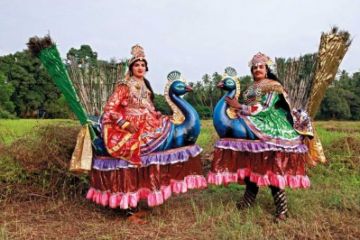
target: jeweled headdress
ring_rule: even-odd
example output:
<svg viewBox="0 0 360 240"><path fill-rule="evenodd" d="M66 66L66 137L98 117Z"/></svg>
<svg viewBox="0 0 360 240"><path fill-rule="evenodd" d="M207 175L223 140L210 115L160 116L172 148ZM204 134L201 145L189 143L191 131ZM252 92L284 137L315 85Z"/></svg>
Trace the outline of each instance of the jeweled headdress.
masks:
<svg viewBox="0 0 360 240"><path fill-rule="evenodd" d="M144 50L139 44L137 44L135 45L131 48L131 52L132 58L130 60L129 65L130 65L136 61L139 60L145 60L146 62Z"/></svg>
<svg viewBox="0 0 360 240"><path fill-rule="evenodd" d="M273 61L269 57L264 54L260 52L257 53L257 54L253 56L253 57L249 63L249 67L255 66L259 64L265 64L269 66L273 65Z"/></svg>

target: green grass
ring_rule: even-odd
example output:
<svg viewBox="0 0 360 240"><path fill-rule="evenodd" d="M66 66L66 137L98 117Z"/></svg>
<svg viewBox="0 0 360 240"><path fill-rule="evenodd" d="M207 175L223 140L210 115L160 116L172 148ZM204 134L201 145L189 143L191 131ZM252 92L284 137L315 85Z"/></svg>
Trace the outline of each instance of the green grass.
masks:
<svg viewBox="0 0 360 240"><path fill-rule="evenodd" d="M218 138L213 125L212 120L203 120L201 123L201 131L196 143L201 146L204 150L206 152L211 152L211 151L216 140Z"/></svg>
<svg viewBox="0 0 360 240"><path fill-rule="evenodd" d="M67 239L356 239L360 234L358 224L360 220L360 170L359 150L355 147L360 141L360 122L341 122L332 121L316 123L318 133L322 141L328 161L309 170L308 174L311 180L312 188L305 190L286 190L288 197L290 218L286 222L278 224L273 223L273 217L274 207L272 198L268 188L261 188L255 206L247 211L238 211L235 206L236 202L243 195L244 187L236 184L231 184L226 187L219 187L211 186L207 189L173 197L165 204L152 210L151 214L147 219L149 223L143 226L137 226L129 223L114 210L100 207L80 199L73 202L60 199L53 199L47 200L41 197L25 202L5 202L0 205L0 239L54 238ZM14 136L7 139L7 145L22 135L31 133L39 124L59 124L62 120L48 120L44 121L28 120L18 120L6 121L0 120L0 131L14 131ZM202 130L197 142L204 150L204 155L209 155L217 138L211 120L202 121ZM9 158L0 158L0 166L7 182L26 181L26 176L21 168ZM79 125L75 121L65 121L65 124Z"/></svg>
<svg viewBox="0 0 360 240"><path fill-rule="evenodd" d="M64 119L40 119L42 120L34 119L24 119L8 120L0 119L0 143L2 142L7 145L14 141L16 139L22 136L30 134L34 128L42 125L55 124L69 124L74 125L79 123L76 121Z"/></svg>

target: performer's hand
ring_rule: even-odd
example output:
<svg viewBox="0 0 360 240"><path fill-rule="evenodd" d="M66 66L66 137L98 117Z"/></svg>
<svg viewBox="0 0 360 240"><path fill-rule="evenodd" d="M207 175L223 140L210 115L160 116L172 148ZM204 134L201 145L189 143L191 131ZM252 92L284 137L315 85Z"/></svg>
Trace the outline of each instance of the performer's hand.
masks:
<svg viewBox="0 0 360 240"><path fill-rule="evenodd" d="M126 130L133 134L137 132L138 132L138 128L130 123L129 124L126 128Z"/></svg>
<svg viewBox="0 0 360 240"><path fill-rule="evenodd" d="M228 105L234 108L239 109L241 108L241 104L239 103L237 98L233 97L235 98L226 97L226 99L225 100Z"/></svg>
<svg viewBox="0 0 360 240"><path fill-rule="evenodd" d="M156 111L156 116L159 120L162 116L162 113L160 111Z"/></svg>

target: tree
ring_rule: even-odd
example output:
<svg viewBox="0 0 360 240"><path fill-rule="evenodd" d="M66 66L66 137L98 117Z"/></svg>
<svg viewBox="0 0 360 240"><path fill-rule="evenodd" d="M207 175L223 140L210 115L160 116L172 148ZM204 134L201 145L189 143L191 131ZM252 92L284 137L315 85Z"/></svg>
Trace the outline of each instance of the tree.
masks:
<svg viewBox="0 0 360 240"><path fill-rule="evenodd" d="M91 47L88 45L81 45L79 49L72 48L68 51L67 55L67 59L73 61L74 61L78 64L89 65L87 64L94 65L97 63L97 53L93 51Z"/></svg>
<svg viewBox="0 0 360 240"><path fill-rule="evenodd" d="M22 51L0 57L0 72L3 72L6 78L5 81L13 86L14 90L9 100L14 104L14 109L17 116L24 117L35 117L37 113L34 113L40 109L46 109L45 105L58 99L60 94L56 87L45 70L37 59L31 57L28 51Z"/></svg>
<svg viewBox="0 0 360 240"><path fill-rule="evenodd" d="M322 102L318 113L316 117L320 119L339 119L356 120L360 120L360 98L359 94L360 90L360 72L356 72L351 76L344 70L340 72L338 78L334 82L332 86L327 91Z"/></svg>
<svg viewBox="0 0 360 240"><path fill-rule="evenodd" d="M169 115L171 114L171 110L169 106L166 101L164 96L159 94L155 94L154 98L154 102L155 108L163 114L165 115Z"/></svg>
<svg viewBox="0 0 360 240"><path fill-rule="evenodd" d="M1 72L0 73L0 118L12 118L14 112L15 106L11 100L10 99L11 96L14 91L14 88L11 83L7 83L5 75Z"/></svg>
<svg viewBox="0 0 360 240"><path fill-rule="evenodd" d="M346 97L349 93L349 91L339 88L334 87L330 87L326 92L324 99L321 105L320 110L317 116L322 119L339 119L343 120L348 119L352 116L351 115L350 107L346 99Z"/></svg>
<svg viewBox="0 0 360 240"><path fill-rule="evenodd" d="M217 88L218 83L222 80L222 76L216 72L210 76L209 74L205 74L202 78L202 80L195 83L188 83L193 89L193 91L187 94L185 98L189 103L193 105L198 112L201 118L209 118L213 115L213 110L217 102L220 98L222 94L221 90Z"/></svg>

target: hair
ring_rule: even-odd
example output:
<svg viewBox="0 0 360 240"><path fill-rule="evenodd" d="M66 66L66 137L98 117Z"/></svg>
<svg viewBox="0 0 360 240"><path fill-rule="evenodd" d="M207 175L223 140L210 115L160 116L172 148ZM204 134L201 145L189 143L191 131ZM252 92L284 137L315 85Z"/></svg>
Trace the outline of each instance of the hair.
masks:
<svg viewBox="0 0 360 240"><path fill-rule="evenodd" d="M152 103L154 100L154 96L155 98L154 92L151 86L150 81L145 78L144 77L144 82L146 86L151 93L151 96L150 96ZM139 61L143 61L145 63L146 71L147 72L149 70L147 61L144 59L139 60L141 59L137 60L136 60L129 65L129 72L131 77L132 75L132 68L135 63Z"/></svg>
<svg viewBox="0 0 360 240"><path fill-rule="evenodd" d="M140 59L133 61L134 62L130 63L129 68L131 75L132 73L132 71L131 71L134 64L139 61L143 61L145 64L146 72L149 71L148 65L147 61L143 58L144 59Z"/></svg>
<svg viewBox="0 0 360 240"><path fill-rule="evenodd" d="M278 82L280 82L278 78L271 70L267 64L265 65L266 67L266 74L268 79L274 80ZM251 67L251 74L253 74L253 67Z"/></svg>
<svg viewBox="0 0 360 240"><path fill-rule="evenodd" d="M154 92L150 84L150 81L145 78L144 77L144 82L146 86L150 91L151 92L151 96L150 97L152 102L154 102L154 96L155 98Z"/></svg>

